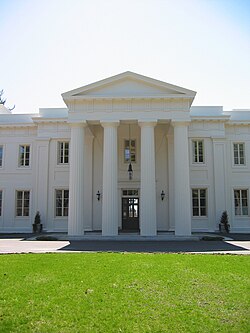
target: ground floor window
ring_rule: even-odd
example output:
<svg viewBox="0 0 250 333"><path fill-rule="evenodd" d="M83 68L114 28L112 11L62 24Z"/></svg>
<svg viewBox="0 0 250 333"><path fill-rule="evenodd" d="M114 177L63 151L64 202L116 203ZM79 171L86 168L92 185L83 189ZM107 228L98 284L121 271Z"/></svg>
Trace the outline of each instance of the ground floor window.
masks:
<svg viewBox="0 0 250 333"><path fill-rule="evenodd" d="M65 189L59 189L61 190L56 190L56 215L57 217L68 216L69 204L69 190Z"/></svg>
<svg viewBox="0 0 250 333"><path fill-rule="evenodd" d="M235 215L240 216L248 216L248 190L246 189L236 189L238 190L234 190L234 199L235 211Z"/></svg>
<svg viewBox="0 0 250 333"><path fill-rule="evenodd" d="M16 216L28 217L29 215L30 197L30 191L22 190L20 191L16 191Z"/></svg>
<svg viewBox="0 0 250 333"><path fill-rule="evenodd" d="M4 146L0 145L0 167L4 166L3 165L3 147Z"/></svg>
<svg viewBox="0 0 250 333"><path fill-rule="evenodd" d="M2 190L0 190L0 216L2 216Z"/></svg>
<svg viewBox="0 0 250 333"><path fill-rule="evenodd" d="M202 217L207 216L207 190L205 189L192 189L192 204L193 216L198 217Z"/></svg>

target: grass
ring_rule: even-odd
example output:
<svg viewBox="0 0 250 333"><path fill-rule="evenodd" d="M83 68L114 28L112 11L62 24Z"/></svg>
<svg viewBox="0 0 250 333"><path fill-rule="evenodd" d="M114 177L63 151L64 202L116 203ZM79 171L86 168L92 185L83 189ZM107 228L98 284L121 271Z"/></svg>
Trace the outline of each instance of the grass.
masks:
<svg viewBox="0 0 250 333"><path fill-rule="evenodd" d="M0 255L0 332L35 332L39 333L68 332L127 332L131 333L142 332L172 332L250 332L249 308L250 262L248 256L213 255L147 254L91 253L80 253L66 254L38 254Z"/></svg>

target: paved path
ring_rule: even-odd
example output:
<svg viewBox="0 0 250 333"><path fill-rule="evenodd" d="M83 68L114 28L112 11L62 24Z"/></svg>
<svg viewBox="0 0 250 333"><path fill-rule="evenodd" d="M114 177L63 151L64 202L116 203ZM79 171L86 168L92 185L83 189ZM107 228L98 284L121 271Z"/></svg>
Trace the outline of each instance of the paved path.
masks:
<svg viewBox="0 0 250 333"><path fill-rule="evenodd" d="M38 241L26 240L23 238L6 238L1 237L0 242L0 254L13 253L35 253L58 252L92 252L97 251L130 252L150 252L187 253L217 253L246 254L250 255L250 240L215 241L139 241L141 242L131 241L90 240L78 241Z"/></svg>

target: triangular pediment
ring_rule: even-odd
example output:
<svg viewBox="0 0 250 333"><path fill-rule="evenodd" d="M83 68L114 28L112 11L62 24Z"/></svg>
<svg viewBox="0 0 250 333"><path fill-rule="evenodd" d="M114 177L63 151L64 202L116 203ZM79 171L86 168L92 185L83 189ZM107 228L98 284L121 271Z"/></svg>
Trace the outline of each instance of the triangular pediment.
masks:
<svg viewBox="0 0 250 333"><path fill-rule="evenodd" d="M176 98L187 97L193 98L195 96L195 92L190 90L147 77L131 72L126 72L117 75L91 84L62 94L64 100L72 99L99 98L146 98L157 97L161 98L170 97Z"/></svg>

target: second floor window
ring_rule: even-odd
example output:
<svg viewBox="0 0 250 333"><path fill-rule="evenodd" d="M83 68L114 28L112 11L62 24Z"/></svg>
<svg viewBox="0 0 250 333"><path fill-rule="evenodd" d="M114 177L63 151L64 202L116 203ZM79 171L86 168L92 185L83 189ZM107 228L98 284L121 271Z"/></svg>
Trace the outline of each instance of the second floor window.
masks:
<svg viewBox="0 0 250 333"><path fill-rule="evenodd" d="M233 144L234 156L234 165L244 165L245 163L245 150L244 143L235 143Z"/></svg>
<svg viewBox="0 0 250 333"><path fill-rule="evenodd" d="M0 167L4 166L3 165L3 147L4 146L0 145Z"/></svg>
<svg viewBox="0 0 250 333"><path fill-rule="evenodd" d="M58 142L58 151L57 164L68 164L69 162L69 142Z"/></svg>
<svg viewBox="0 0 250 333"><path fill-rule="evenodd" d="M202 140L193 140L192 143L192 149L193 159L193 163L204 163L204 141Z"/></svg>
<svg viewBox="0 0 250 333"><path fill-rule="evenodd" d="M30 165L30 145L20 145L19 148L19 167L26 167Z"/></svg>
<svg viewBox="0 0 250 333"><path fill-rule="evenodd" d="M124 161L125 163L136 162L136 140L126 140L128 139L124 140Z"/></svg>

